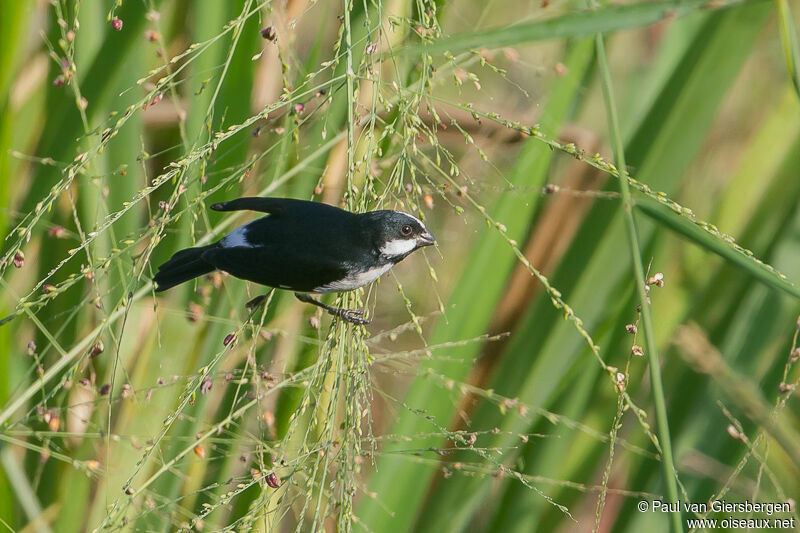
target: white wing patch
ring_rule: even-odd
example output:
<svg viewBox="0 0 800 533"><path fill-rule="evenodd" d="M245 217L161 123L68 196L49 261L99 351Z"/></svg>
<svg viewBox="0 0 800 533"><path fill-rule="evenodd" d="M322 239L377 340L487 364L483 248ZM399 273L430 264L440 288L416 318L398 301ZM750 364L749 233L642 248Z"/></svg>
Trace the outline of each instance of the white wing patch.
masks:
<svg viewBox="0 0 800 533"><path fill-rule="evenodd" d="M224 248L243 247L255 247L247 240L246 229L249 224L245 224L231 232L222 239L221 243Z"/></svg>
<svg viewBox="0 0 800 533"><path fill-rule="evenodd" d="M354 290L360 287L367 285L376 280L391 269L395 265L392 263L387 263L359 273L349 275L343 279L312 289L316 293L322 293L346 291Z"/></svg>

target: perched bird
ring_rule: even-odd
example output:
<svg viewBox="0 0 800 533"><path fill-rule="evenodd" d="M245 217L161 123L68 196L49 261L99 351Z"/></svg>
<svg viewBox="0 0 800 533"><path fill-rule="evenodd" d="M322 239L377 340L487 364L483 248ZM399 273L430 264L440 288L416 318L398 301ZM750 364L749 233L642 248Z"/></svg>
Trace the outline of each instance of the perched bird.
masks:
<svg viewBox="0 0 800 533"><path fill-rule="evenodd" d="M236 277L266 286L294 291L299 300L322 307L332 314L357 324L368 323L361 311L331 307L312 298L308 293L321 293L350 291L373 282L418 248L435 244L435 239L422 222L414 216L393 210L382 210L356 214L325 204L294 199L247 197L211 205L211 209L218 211L252 210L269 214L237 228L217 242L209 245L181 250L160 266L154 278L157 293L215 270L223 270ZM259 304L263 297L259 297L247 305Z"/></svg>

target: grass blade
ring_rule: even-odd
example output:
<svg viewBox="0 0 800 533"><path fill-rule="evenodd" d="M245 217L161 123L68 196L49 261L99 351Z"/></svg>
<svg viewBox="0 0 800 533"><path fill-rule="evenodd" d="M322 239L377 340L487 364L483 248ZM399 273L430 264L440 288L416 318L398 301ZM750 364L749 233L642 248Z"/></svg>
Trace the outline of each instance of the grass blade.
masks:
<svg viewBox="0 0 800 533"><path fill-rule="evenodd" d="M725 259L767 286L785 293L800 300L800 289L770 267L754 257L751 252L743 253L732 247L726 242L711 235L695 223L667 208L661 204L647 198L635 201L635 206L648 216L703 248Z"/></svg>
<svg viewBox="0 0 800 533"><path fill-rule="evenodd" d="M776 0L778 20L780 31L781 43L788 73L799 98L800 96L800 69L798 63L800 60L800 46L798 42L797 34L788 0Z"/></svg>
<svg viewBox="0 0 800 533"><path fill-rule="evenodd" d="M580 11L545 20L518 24L513 26L474 31L441 39L423 48L430 54L445 52L456 53L481 48L496 48L552 39L585 37L598 33L606 33L650 25L668 18L678 17L698 10L711 4L711 0L664 0L666 1L646 2L607 6L593 11ZM408 47L399 52L406 54L418 54L421 47Z"/></svg>

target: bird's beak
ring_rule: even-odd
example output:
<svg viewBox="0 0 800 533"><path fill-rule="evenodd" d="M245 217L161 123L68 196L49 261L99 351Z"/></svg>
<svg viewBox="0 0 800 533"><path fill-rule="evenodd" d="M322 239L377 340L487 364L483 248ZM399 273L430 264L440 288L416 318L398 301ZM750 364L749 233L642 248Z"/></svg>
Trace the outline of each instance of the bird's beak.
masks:
<svg viewBox="0 0 800 533"><path fill-rule="evenodd" d="M417 242L419 247L428 246L436 244L436 240L430 232L426 231L426 232L419 236Z"/></svg>

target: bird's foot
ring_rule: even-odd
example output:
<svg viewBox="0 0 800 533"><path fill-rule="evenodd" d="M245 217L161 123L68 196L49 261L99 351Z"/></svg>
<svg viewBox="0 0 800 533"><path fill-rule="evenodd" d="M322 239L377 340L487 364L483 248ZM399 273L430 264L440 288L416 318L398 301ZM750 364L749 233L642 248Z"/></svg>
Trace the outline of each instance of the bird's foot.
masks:
<svg viewBox="0 0 800 533"><path fill-rule="evenodd" d="M327 310L331 315L339 317L348 322L358 325L365 325L370 323L371 321L364 317L364 311L360 310L356 310L339 308L332 308Z"/></svg>
<svg viewBox="0 0 800 533"><path fill-rule="evenodd" d="M251 311L259 306L267 299L267 295L261 295L257 296L246 303L245 306L247 309Z"/></svg>
<svg viewBox="0 0 800 533"><path fill-rule="evenodd" d="M296 298L303 302L311 304L326 310L331 315L341 318L346 321L358 325L370 324L370 320L364 317L364 311L340 308L333 307L316 300L307 294L296 292L295 294Z"/></svg>

